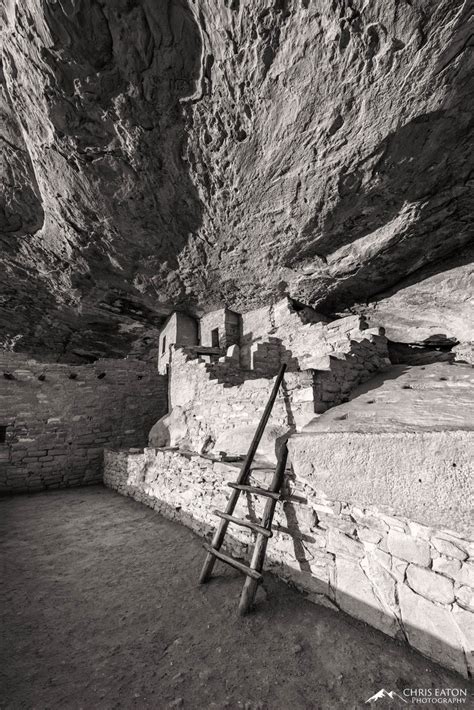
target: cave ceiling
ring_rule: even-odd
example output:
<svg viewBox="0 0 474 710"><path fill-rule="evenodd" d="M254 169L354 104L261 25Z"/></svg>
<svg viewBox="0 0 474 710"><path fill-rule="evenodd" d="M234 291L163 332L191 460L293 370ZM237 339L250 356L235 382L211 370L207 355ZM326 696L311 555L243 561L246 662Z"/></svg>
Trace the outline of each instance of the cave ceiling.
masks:
<svg viewBox="0 0 474 710"><path fill-rule="evenodd" d="M320 0L55 0L6 0L2 8L0 251L0 345L38 356L70 361L148 352L164 317L176 306L196 313L223 304L242 311L288 295L328 314L365 309L386 323L472 340L473 148L473 5L459 0Z"/></svg>

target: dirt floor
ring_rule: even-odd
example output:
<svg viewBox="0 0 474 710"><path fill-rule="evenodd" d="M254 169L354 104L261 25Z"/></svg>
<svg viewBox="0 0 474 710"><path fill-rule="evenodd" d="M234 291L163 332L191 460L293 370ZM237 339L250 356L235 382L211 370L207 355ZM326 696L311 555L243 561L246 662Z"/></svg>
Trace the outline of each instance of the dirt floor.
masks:
<svg viewBox="0 0 474 710"><path fill-rule="evenodd" d="M0 500L0 525L3 577L2 602L1 709L20 709L183 708L193 710L217 708L256 710L350 709L368 707L364 702L382 688L400 693L406 688L468 688L465 680L432 664L418 654L349 617L306 601L302 596L268 575L256 612L242 620L235 614L243 578L219 564L216 570L220 576L202 588L195 583L204 557L200 539L187 529L166 520L153 511L100 486ZM404 707L403 702L384 699L376 707Z"/></svg>

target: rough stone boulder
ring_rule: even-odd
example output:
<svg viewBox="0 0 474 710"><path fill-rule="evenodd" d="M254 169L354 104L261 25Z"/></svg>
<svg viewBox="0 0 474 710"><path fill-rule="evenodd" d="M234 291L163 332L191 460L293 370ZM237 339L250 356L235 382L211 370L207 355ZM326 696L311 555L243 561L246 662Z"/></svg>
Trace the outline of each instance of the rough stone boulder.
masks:
<svg viewBox="0 0 474 710"><path fill-rule="evenodd" d="M153 426L150 431L148 436L149 446L159 448L177 446L185 440L187 434L186 417L183 408L179 407L175 407L172 411L159 419Z"/></svg>

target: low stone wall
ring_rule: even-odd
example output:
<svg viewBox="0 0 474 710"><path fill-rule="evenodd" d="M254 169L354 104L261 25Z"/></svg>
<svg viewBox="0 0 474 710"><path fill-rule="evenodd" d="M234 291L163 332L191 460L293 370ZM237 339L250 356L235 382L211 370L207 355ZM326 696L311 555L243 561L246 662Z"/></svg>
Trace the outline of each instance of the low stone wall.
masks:
<svg viewBox="0 0 474 710"><path fill-rule="evenodd" d="M103 446L144 446L150 427L166 411L167 382L152 365L136 360L100 360L90 365L76 366L40 363L15 353L0 353L0 430L2 437L0 444L0 494L96 483L102 480Z"/></svg>
<svg viewBox="0 0 474 710"><path fill-rule="evenodd" d="M402 516L382 512L372 505L359 506L326 494L307 480L288 472L284 490L284 503L277 505L274 523L274 534L268 545L266 567L304 592L310 600L343 610L393 637L406 641L427 656L467 676L473 672L474 631L472 598L474 585L473 544L465 535L416 523ZM218 520L212 513L213 508L224 509L229 494L225 482L237 479L237 466L174 450L146 449L142 452L106 451L103 481L106 485L147 505L205 535L210 535ZM254 537L248 530L230 525L226 549L245 558L249 557ZM264 502L258 496L241 495L235 515L257 521L261 514ZM252 482L268 487L273 471L252 472Z"/></svg>

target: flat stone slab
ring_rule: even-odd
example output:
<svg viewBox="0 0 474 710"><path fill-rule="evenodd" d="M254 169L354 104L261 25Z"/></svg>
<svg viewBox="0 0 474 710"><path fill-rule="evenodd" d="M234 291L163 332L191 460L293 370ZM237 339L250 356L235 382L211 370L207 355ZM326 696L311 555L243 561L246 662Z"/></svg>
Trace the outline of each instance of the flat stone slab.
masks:
<svg viewBox="0 0 474 710"><path fill-rule="evenodd" d="M361 507L375 506L383 512L392 513L431 527L447 529L472 538L474 532L472 522L474 441L474 431L453 431L373 432L366 433L346 431L305 433L293 436L289 441L290 455L297 478L324 492L334 500L346 501Z"/></svg>
<svg viewBox="0 0 474 710"><path fill-rule="evenodd" d="M290 441L291 460L297 474L334 499L347 501L360 506L375 505L384 510L436 528L442 527L469 535L474 534L472 522L474 439L474 370L470 365L443 363L422 366L396 366L378 375L354 391L349 402L333 408L308 424L300 435L293 436Z"/></svg>

